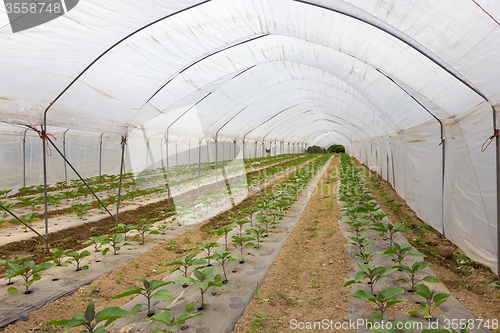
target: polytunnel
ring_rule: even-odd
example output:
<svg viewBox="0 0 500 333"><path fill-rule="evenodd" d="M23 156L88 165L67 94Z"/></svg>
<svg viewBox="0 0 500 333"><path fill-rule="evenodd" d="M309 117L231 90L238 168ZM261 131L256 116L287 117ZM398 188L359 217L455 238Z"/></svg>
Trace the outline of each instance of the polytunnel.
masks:
<svg viewBox="0 0 500 333"><path fill-rule="evenodd" d="M344 145L350 154L390 183L419 217L463 250L470 258L498 272L499 250L499 143L497 113L500 103L500 66L497 53L500 46L500 7L492 0L407 1L321 0L208 0L130 1L65 0L66 14L38 26L13 33L16 22L8 22L7 7L0 9L0 190L43 184L53 184L74 177L69 164L83 177L144 171L150 168L214 161L224 170L226 161L267 155L302 154L310 146Z"/></svg>

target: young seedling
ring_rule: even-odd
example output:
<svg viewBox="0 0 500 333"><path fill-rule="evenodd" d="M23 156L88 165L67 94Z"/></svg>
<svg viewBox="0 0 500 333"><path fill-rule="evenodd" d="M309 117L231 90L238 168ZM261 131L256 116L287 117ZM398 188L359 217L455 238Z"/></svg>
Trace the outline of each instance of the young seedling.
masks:
<svg viewBox="0 0 500 333"><path fill-rule="evenodd" d="M205 259L199 258L195 259L196 254L190 254L183 258L173 260L163 265L164 267L173 266L177 266L169 272L169 275L178 270L182 272L185 278L189 275L189 267L194 266L198 266L207 265L207 261ZM187 287L187 284L184 284L183 287Z"/></svg>
<svg viewBox="0 0 500 333"><path fill-rule="evenodd" d="M76 267L76 271L85 270L86 270L90 267L88 265L80 266L83 259L86 257L90 256L91 254L89 251L85 250L79 253L77 251L73 252L67 254L67 257L72 258L66 262L73 263Z"/></svg>
<svg viewBox="0 0 500 333"><path fill-rule="evenodd" d="M211 256L206 258L209 258L218 261L220 265L221 264L223 271L224 275L224 279L221 283L226 284L228 281L226 271L226 266L229 261L235 261L239 259L241 260L244 259L243 256L239 255L240 254L235 255L231 255L231 251L226 251L223 249L219 249L215 251L215 253Z"/></svg>
<svg viewBox="0 0 500 333"><path fill-rule="evenodd" d="M71 251L71 249L64 250L60 250L56 248L52 249L48 249L54 255L52 256L47 257L47 259L51 260L58 266L64 266L72 260L70 259L64 261L64 258L67 257L67 252Z"/></svg>
<svg viewBox="0 0 500 333"><path fill-rule="evenodd" d="M411 288L407 291L415 292L415 287L417 282L416 277L420 272L423 269L431 265L431 263L422 261L416 261L411 267L404 265L396 265L392 267L394 268L405 271L410 277L409 281L403 278L397 279L394 281L402 281L408 284ZM440 283L440 281L437 277L428 275L421 280L432 283Z"/></svg>
<svg viewBox="0 0 500 333"><path fill-rule="evenodd" d="M138 304L134 306L131 312L124 310L119 307L114 307L106 308L96 314L95 311L94 301L90 301L86 309L85 313L76 314L71 319L61 320L53 320L48 322L47 325L65 325L62 329L64 331L68 330L74 327L82 326L86 329L81 333L105 333L107 332L105 328L117 319L127 317L132 317L138 314L141 310L142 304ZM97 327L98 323L105 321L104 326Z"/></svg>
<svg viewBox="0 0 500 333"><path fill-rule="evenodd" d="M127 243L122 243L124 242L123 238L123 234L115 234L108 236L109 235L104 235L106 236L103 240L103 244L108 245L113 249L113 255L117 255L119 250L121 249L121 246L127 246L125 245L133 246L133 244ZM106 255L110 248L108 247L102 251L102 255Z"/></svg>
<svg viewBox="0 0 500 333"><path fill-rule="evenodd" d="M430 291L428 287L424 284L417 284L416 287L417 290L416 293L421 296L425 298L427 304L419 303L419 307L425 319L432 319L431 310L434 304L436 309L437 307L448 300L445 299L451 296L451 294L441 293L435 294L435 291ZM421 314L417 311L411 311L407 313L414 316L418 316Z"/></svg>
<svg viewBox="0 0 500 333"><path fill-rule="evenodd" d="M381 257L387 257L392 256L396 260L398 261L398 265L401 265L402 261L409 255L425 257L425 254L422 253L416 250L410 246L403 244L399 244L394 242L393 245L395 246L393 247L381 254Z"/></svg>
<svg viewBox="0 0 500 333"><path fill-rule="evenodd" d="M87 241L82 243L83 244L89 244L93 246L96 253L100 251L100 249L105 242L107 235L101 235L99 236L92 236L88 238L91 238Z"/></svg>
<svg viewBox="0 0 500 333"><path fill-rule="evenodd" d="M358 263L358 267L363 271L356 273L354 280L351 280L345 283L344 287L351 285L351 284L362 283L361 280L368 279L367 284L370 288L371 293L375 295L374 291L375 285L381 278L396 271L396 268L389 269L385 267L376 267L372 265L362 263Z"/></svg>
<svg viewBox="0 0 500 333"><path fill-rule="evenodd" d="M262 217L257 217L257 219L260 225L263 225L264 223L266 231L269 231L269 223L270 225L273 221L272 217L266 216L264 217L260 216Z"/></svg>
<svg viewBox="0 0 500 333"><path fill-rule="evenodd" d="M367 233L363 233L362 235L355 237L357 236L350 236L349 238L354 241L349 243L357 247L360 254L365 246L375 245L375 242L371 241L366 241L367 235Z"/></svg>
<svg viewBox="0 0 500 333"><path fill-rule="evenodd" d="M353 220L348 220L344 222L352 227L350 229L349 231L355 233L358 238L361 234L363 232L367 230L367 228L364 228L368 225L372 223L371 222L367 220L351 219Z"/></svg>
<svg viewBox="0 0 500 333"><path fill-rule="evenodd" d="M200 247L197 248L197 250L203 250L207 255L206 259L210 257L211 254L214 249L219 246L219 244L215 242L203 242ZM207 267L211 267L211 261L209 258L208 261Z"/></svg>
<svg viewBox="0 0 500 333"><path fill-rule="evenodd" d="M88 211L91 207L91 204L89 203L79 203L71 206L71 210L74 212L76 212L77 216L83 219L83 216L89 213Z"/></svg>
<svg viewBox="0 0 500 333"><path fill-rule="evenodd" d="M361 252L353 255L355 257L362 259L364 264L367 264L373 260L372 258L377 255L379 255L383 252L372 252L368 250L362 250Z"/></svg>
<svg viewBox="0 0 500 333"><path fill-rule="evenodd" d="M245 248L255 248L256 244L251 242L256 240L256 239L252 237L244 237L232 236L233 240L234 246L240 250L240 254L243 258L238 262L241 264L245 263L245 259L244 259L243 252Z"/></svg>
<svg viewBox="0 0 500 333"><path fill-rule="evenodd" d="M142 237L142 243L140 243L140 245L144 245L145 244L145 240L146 234L149 235L159 234L161 233L157 230L152 230L150 229L154 226L152 224L146 223L148 224L144 224L134 227L132 230L138 233L139 235L135 236L133 239L137 238L140 235Z"/></svg>
<svg viewBox="0 0 500 333"><path fill-rule="evenodd" d="M239 235L239 237L242 237L244 225L250 223L250 220L243 219L241 220L232 220L237 224L236 227L237 228Z"/></svg>
<svg viewBox="0 0 500 333"><path fill-rule="evenodd" d="M173 228L165 224L157 226L157 230L158 228L159 233L161 233L161 235L166 235L166 231L168 230L172 230Z"/></svg>
<svg viewBox="0 0 500 333"><path fill-rule="evenodd" d="M166 329L160 329L156 328L150 333L156 333L169 332L173 333L177 330L178 326L185 324L186 321L192 318L203 315L199 313L195 314L183 313L176 317L174 317L169 314L165 312L164 313L151 317L150 320L161 322L166 325ZM194 306L194 301L185 306L185 311L191 311ZM170 309L166 308L161 309L165 311L170 311Z"/></svg>
<svg viewBox="0 0 500 333"><path fill-rule="evenodd" d="M200 290L201 298L201 304L198 310L203 310L206 302L204 300L204 294L210 286L223 287L223 283L221 281L221 277L218 273L218 267L208 267L202 270L197 269L193 270L193 274L194 274L196 278L186 277L181 277L174 282L177 284L185 284L189 282L196 284ZM213 278L213 281L209 281Z"/></svg>
<svg viewBox="0 0 500 333"><path fill-rule="evenodd" d="M18 264L33 256L34 255L27 255L29 256L15 258L11 258L3 260L0 260L0 267L8 267L9 264ZM8 278L9 282L8 280L7 286L8 285L14 284L11 282L11 278ZM7 277L4 278L7 279Z"/></svg>
<svg viewBox="0 0 500 333"><path fill-rule="evenodd" d="M109 231L122 231L124 236L124 241L128 240L127 239L127 232L128 232L134 229L137 226L130 224L127 225L123 224L118 224L118 225L110 229Z"/></svg>
<svg viewBox="0 0 500 333"><path fill-rule="evenodd" d="M36 266L34 261L25 261L21 265L10 263L8 266L5 279L10 279L17 276L21 276L24 280L23 286L27 287L25 288L25 294L29 294L29 288L33 283L33 282L41 279L41 277L38 273L49 269L55 266L57 264L48 262L37 265ZM15 293L19 290L11 286L7 291L10 293Z"/></svg>
<svg viewBox="0 0 500 333"><path fill-rule="evenodd" d="M36 212L32 212L21 216L21 219L29 226L31 226L33 221L37 219L38 219L38 213ZM28 228L25 226L23 226L22 229L24 229L24 232L28 232Z"/></svg>
<svg viewBox="0 0 500 333"><path fill-rule="evenodd" d="M250 227L249 230L246 231L246 234L251 235L256 237L257 243L255 246L257 248L261 247L260 246L260 239L264 237L268 232L268 230L263 228L255 227Z"/></svg>
<svg viewBox="0 0 500 333"><path fill-rule="evenodd" d="M401 294L405 292L403 288L387 288L378 292L378 297L365 291L360 289L356 291L356 293L346 295L361 299L365 301L371 302L377 305L381 313L374 312L370 312L371 316L376 319L383 319L384 312L390 307L398 303L403 302L407 302L407 299L396 299L394 298Z"/></svg>
<svg viewBox="0 0 500 333"><path fill-rule="evenodd" d="M227 252L228 249L228 236L229 232L233 230L235 226L233 225L225 225L225 226L219 229L214 230L217 234L219 236L224 236L225 244L225 248Z"/></svg>
<svg viewBox="0 0 500 333"><path fill-rule="evenodd" d="M155 314L151 312L150 302L152 298L163 301L169 301L174 299L175 295L171 292L167 290L163 289L159 290L155 293L153 292L157 289L172 283L172 281L152 280L149 282L143 277L139 279L141 279L143 283L144 287L132 287L127 290L123 293L117 295L112 298L116 299L124 297L135 294L139 294L143 295L147 298L147 302L148 308L147 316L150 317Z"/></svg>
<svg viewBox="0 0 500 333"><path fill-rule="evenodd" d="M388 239L390 241L389 248L393 248L393 242L395 237L398 232L410 232L412 231L408 228L403 226L396 226L390 223L386 223L380 222L378 223L374 223L374 227L370 228L371 229L377 231L379 231L384 239Z"/></svg>

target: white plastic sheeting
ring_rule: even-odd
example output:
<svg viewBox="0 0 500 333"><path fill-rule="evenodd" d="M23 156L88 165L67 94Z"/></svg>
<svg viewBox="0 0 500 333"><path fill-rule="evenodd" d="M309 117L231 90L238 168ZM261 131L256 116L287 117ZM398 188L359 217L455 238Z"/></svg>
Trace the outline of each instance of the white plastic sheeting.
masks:
<svg viewBox="0 0 500 333"><path fill-rule="evenodd" d="M139 171L164 161L163 153L167 145L177 147L176 157L189 161L193 154L190 144L221 144L221 151L231 153L231 146L238 145L244 152L240 157L261 156L270 146L273 153L300 152L308 145L345 144L352 154L387 179L423 220L435 227L463 249L470 257L491 267L497 267L497 226L495 150L494 145L481 153L481 145L494 131L492 106L500 105L500 69L497 53L500 46L500 8L494 0L401 1L391 0L240 0L174 1L86 0L63 17L13 35L4 11L0 8L0 121L6 124L0 127L1 187L20 186L20 163L39 166L41 152L23 158L24 125L46 124L60 146L66 129L68 153L77 165L89 174L97 174L95 161L102 157L101 135L114 145L106 158L106 173L116 172L119 159L121 136L129 137L128 168ZM28 131L26 143L33 153L41 143L35 132ZM52 176L60 180L64 164L50 157ZM40 173L34 166L27 182L40 183Z"/></svg>

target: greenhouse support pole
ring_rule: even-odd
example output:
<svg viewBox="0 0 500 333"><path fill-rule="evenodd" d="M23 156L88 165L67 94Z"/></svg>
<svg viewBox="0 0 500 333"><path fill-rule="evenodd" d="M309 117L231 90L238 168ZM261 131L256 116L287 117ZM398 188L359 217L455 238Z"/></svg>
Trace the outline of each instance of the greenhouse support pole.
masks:
<svg viewBox="0 0 500 333"><path fill-rule="evenodd" d="M99 180L100 184L102 182L101 178L102 174L102 153L103 139L103 135L102 133L100 138L99 153Z"/></svg>
<svg viewBox="0 0 500 333"><path fill-rule="evenodd" d="M178 142L177 140L179 139L177 139L175 144L176 158L176 166L177 166L179 165L178 160Z"/></svg>
<svg viewBox="0 0 500 333"><path fill-rule="evenodd" d="M202 140L199 140L198 149L198 177L197 181L198 193L198 198L200 195L200 186L201 168L201 146Z"/></svg>
<svg viewBox="0 0 500 333"><path fill-rule="evenodd" d="M166 168L167 176L167 201L169 204L170 206L171 199L170 184L169 165L169 128L167 128L166 143L166 160L167 164Z"/></svg>
<svg viewBox="0 0 500 333"><path fill-rule="evenodd" d="M23 187L26 187L26 136L28 129L26 129L24 133L23 142Z"/></svg>
<svg viewBox="0 0 500 333"><path fill-rule="evenodd" d="M45 242L46 250L50 249L49 248L48 235L48 211L47 188L47 172L46 149L46 141L48 138L46 134L46 127L43 127L41 135L42 141L43 166L44 189L44 205L45 213L44 211L45 225Z"/></svg>
<svg viewBox="0 0 500 333"><path fill-rule="evenodd" d="M500 148L500 131L497 125L497 116L495 107L490 103L493 113L493 121L495 142L496 156L496 187L497 209L497 272L498 282L500 282L500 156L499 152Z"/></svg>
<svg viewBox="0 0 500 333"><path fill-rule="evenodd" d="M77 171L61 152L48 136L47 135L46 139L64 160L66 164L70 166L70 167L73 171L80 179L100 204L108 213L113 219L115 219L108 209L103 205L101 201L92 189L84 179Z"/></svg>
<svg viewBox="0 0 500 333"><path fill-rule="evenodd" d="M66 156L66 134L69 130L68 128L63 134L63 153L64 159ZM64 165L65 182L67 183L68 180L67 175L67 166L66 159Z"/></svg>
<svg viewBox="0 0 500 333"><path fill-rule="evenodd" d="M233 143L233 177L236 177L236 164L237 166L236 161L236 140L234 140Z"/></svg>
<svg viewBox="0 0 500 333"><path fill-rule="evenodd" d="M119 186L117 200L117 209L116 213L115 224L118 225L119 217L119 211L121 195L122 185L124 166L124 161L125 147L127 139L125 136L122 136L121 147L122 145L121 160L120 167L120 171Z"/></svg>
<svg viewBox="0 0 500 333"><path fill-rule="evenodd" d="M218 187L218 139L216 138L214 138L215 142L215 172L216 184L216 190Z"/></svg>

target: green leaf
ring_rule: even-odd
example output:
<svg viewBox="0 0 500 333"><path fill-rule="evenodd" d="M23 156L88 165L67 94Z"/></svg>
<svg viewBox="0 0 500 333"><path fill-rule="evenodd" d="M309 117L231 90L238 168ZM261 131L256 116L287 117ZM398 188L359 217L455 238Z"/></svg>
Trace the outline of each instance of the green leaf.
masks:
<svg viewBox="0 0 500 333"><path fill-rule="evenodd" d="M402 288L387 288L379 292L379 294L385 299L388 300L393 298L403 293L404 293L405 290Z"/></svg>
<svg viewBox="0 0 500 333"><path fill-rule="evenodd" d="M195 282L195 280L193 278L189 277L181 277L174 281L175 284L179 284L190 283Z"/></svg>
<svg viewBox="0 0 500 333"><path fill-rule="evenodd" d="M428 306L422 303L420 303L419 306L420 311L424 313L428 312L429 308Z"/></svg>
<svg viewBox="0 0 500 333"><path fill-rule="evenodd" d="M52 326L66 325L71 320L67 319L63 319L65 320L52 320L46 323L48 324L45 325L54 325Z"/></svg>
<svg viewBox="0 0 500 333"><path fill-rule="evenodd" d="M393 299L395 300L388 301L386 304L387 307L390 307L398 303L402 302L406 302L409 300L407 299Z"/></svg>
<svg viewBox="0 0 500 333"><path fill-rule="evenodd" d="M191 311L193 309L195 302L192 302L188 304L185 306L185 311Z"/></svg>
<svg viewBox="0 0 500 333"><path fill-rule="evenodd" d="M81 267L81 270L88 270L89 268L89 266L87 265L85 265Z"/></svg>
<svg viewBox="0 0 500 333"><path fill-rule="evenodd" d="M110 249L111 248L107 248L103 250L102 253L103 256L107 254L107 253Z"/></svg>
<svg viewBox="0 0 500 333"><path fill-rule="evenodd" d="M55 266L56 266L56 264L52 262L44 262L46 263L42 263L34 267L33 266L32 272L35 273L42 271L48 270L49 269Z"/></svg>
<svg viewBox="0 0 500 333"><path fill-rule="evenodd" d="M432 297L431 293L429 289L426 285L422 284L417 284L416 287L418 290L417 294L418 294L427 299L429 299Z"/></svg>
<svg viewBox="0 0 500 333"><path fill-rule="evenodd" d="M366 301L370 301L375 302L375 297L371 294L365 291L360 289L361 290L357 290L354 294L347 294L347 296L350 296L358 298ZM400 289L402 289L401 287Z"/></svg>
<svg viewBox="0 0 500 333"><path fill-rule="evenodd" d="M160 234L160 232L156 230L152 230L154 231L150 231L149 234L149 235Z"/></svg>
<svg viewBox="0 0 500 333"><path fill-rule="evenodd" d="M155 329L150 333L163 333L164 331L164 330L157 328Z"/></svg>
<svg viewBox="0 0 500 333"><path fill-rule="evenodd" d="M141 294L142 289L138 287L131 287L124 292L120 294L114 296L112 299L116 299L124 297L135 294Z"/></svg>
<svg viewBox="0 0 500 333"><path fill-rule="evenodd" d="M89 304L86 309L84 316L87 321L87 322L91 322L94 320L95 316L95 311L94 302L92 301L90 301Z"/></svg>
<svg viewBox="0 0 500 333"><path fill-rule="evenodd" d="M420 314L418 311L414 310L412 311L410 311L407 313L413 316L419 316Z"/></svg>
<svg viewBox="0 0 500 333"><path fill-rule="evenodd" d="M173 282L171 281L155 280L151 280L153 281L150 281L150 286L151 290L154 290L158 288L169 284Z"/></svg>
<svg viewBox="0 0 500 333"><path fill-rule="evenodd" d="M439 283L441 282L437 277L433 276L427 276L422 279L422 280L427 282L434 283Z"/></svg>
<svg viewBox="0 0 500 333"><path fill-rule="evenodd" d="M74 327L80 326L86 323L87 323L84 313L78 313L80 314L75 314L63 328L63 330L67 330Z"/></svg>
<svg viewBox="0 0 500 333"><path fill-rule="evenodd" d="M346 287L353 284L362 283L360 282L355 280L351 280L347 282L344 284L344 287Z"/></svg>
<svg viewBox="0 0 500 333"><path fill-rule="evenodd" d="M383 315L381 313L375 312L370 312L370 314L373 318L378 319L383 319Z"/></svg>
<svg viewBox="0 0 500 333"><path fill-rule="evenodd" d="M14 288L15 287L11 287L6 290L10 293L14 293L18 292L18 289Z"/></svg>
<svg viewBox="0 0 500 333"><path fill-rule="evenodd" d="M106 321L105 325L103 326L107 326L110 324L114 321L120 318L134 316L139 312L142 306L142 304L138 304L133 308L132 312L129 312L125 310L118 307L114 307L106 308L101 311L97 313L95 318L96 322Z"/></svg>
<svg viewBox="0 0 500 333"><path fill-rule="evenodd" d="M163 289L155 293L152 297L158 300L166 301L173 300L175 297L175 295L171 292L167 290Z"/></svg>
<svg viewBox="0 0 500 333"><path fill-rule="evenodd" d="M438 328L440 329L426 329L422 330L422 332L420 333L450 333L450 331L446 329L442 329Z"/></svg>
<svg viewBox="0 0 500 333"><path fill-rule="evenodd" d="M167 325L169 325L171 321L172 317L169 313L161 313L161 314L153 316L154 317L149 318L149 320L158 321L163 323Z"/></svg>
<svg viewBox="0 0 500 333"><path fill-rule="evenodd" d="M101 326L97 328L92 332L95 333L107 333L107 332L105 328L106 327Z"/></svg>

